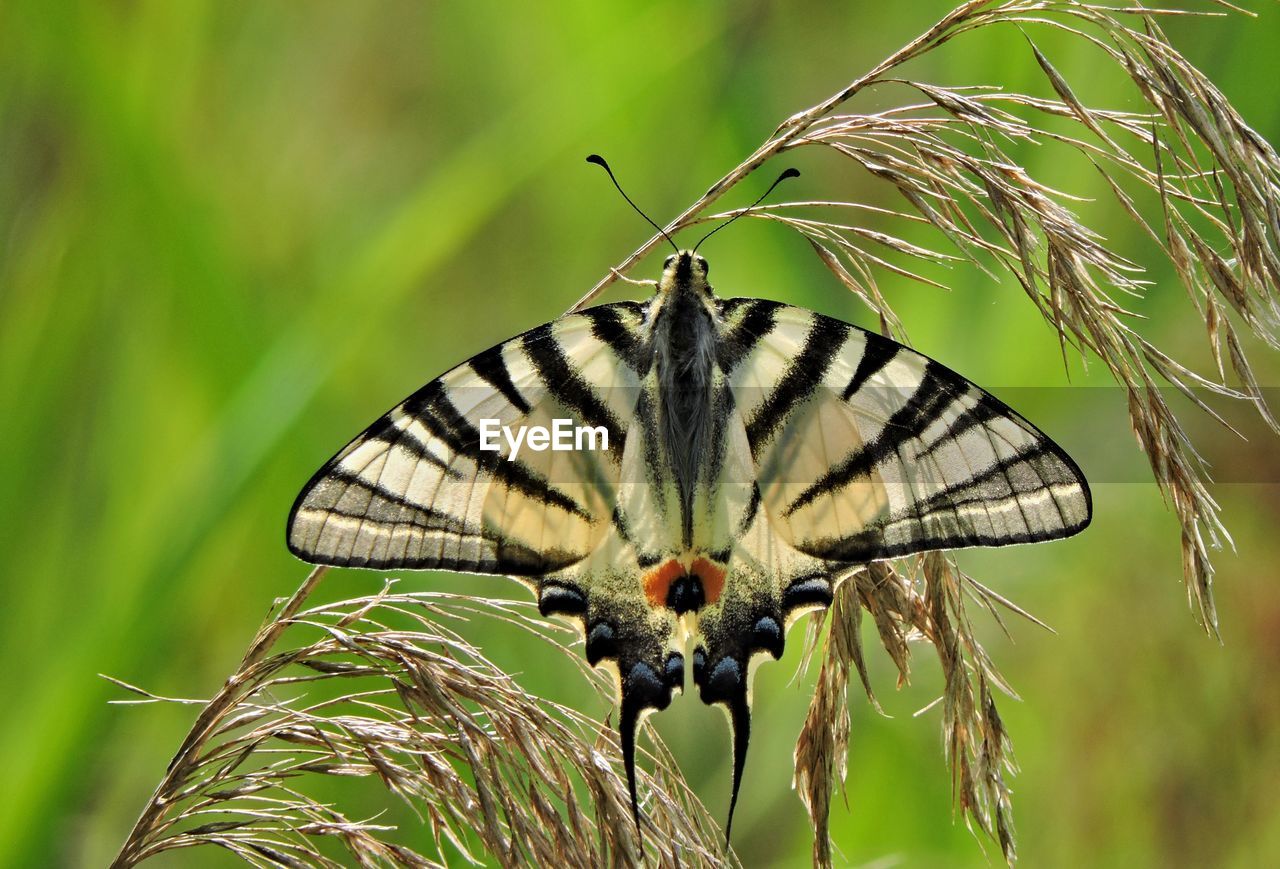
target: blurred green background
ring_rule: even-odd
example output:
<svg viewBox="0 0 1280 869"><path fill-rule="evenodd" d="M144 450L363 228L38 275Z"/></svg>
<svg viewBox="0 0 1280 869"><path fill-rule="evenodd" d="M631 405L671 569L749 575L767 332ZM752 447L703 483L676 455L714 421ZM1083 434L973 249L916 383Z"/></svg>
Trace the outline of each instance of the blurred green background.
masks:
<svg viewBox="0 0 1280 869"><path fill-rule="evenodd" d="M558 314L648 234L583 155L605 153L636 200L663 221L749 152L786 116L824 97L932 23L950 2L679 2L523 4L459 3L6 2L0 5L0 544L3 553L0 859L12 865L102 865L114 853L194 716L191 707L108 707L120 693L95 675L106 672L169 696L209 696L233 668L272 600L293 590L306 572L283 547L283 522L294 495L315 468L385 408L463 358ZM1177 526L1142 471L1118 394L1088 389L1015 390L1019 407L1071 450L1095 479L1096 522L1084 536L1052 545L962 554L960 565L1053 624L1057 635L1015 623L1011 642L988 624L982 634L1023 700L1001 706L1020 760L1014 807L1025 865L1280 865L1280 485L1280 442L1258 429L1247 445L1196 421L1223 484L1215 489L1240 552L1218 558L1223 646L1195 626L1181 590ZM837 803L832 822L841 862L882 866L986 865L980 845L953 816L937 709L912 717L940 691L931 650L921 648L911 686L898 692L885 656L873 655L871 674L890 719L854 694L848 808ZM1057 343L1017 288L956 268L950 293L884 280L918 347L994 390L1066 385ZM790 683L801 644L797 629L782 664L761 670L751 756L734 841L750 865L805 865L811 835L789 784L791 756L809 685ZM1280 5L1258 2L1260 17L1172 22L1170 33L1268 139L1280 142ZM707 247L721 295L762 295L802 304L869 326L873 323L794 234L746 220ZM950 47L909 70L917 77L1050 94L1021 34L1006 27ZM727 806L728 759L722 715L687 698L656 719L695 788L718 817ZM1145 331L1208 371L1203 330L1167 269L1156 269ZM1112 107L1140 109L1130 92L1105 86L1095 51L1044 30L1030 33L1085 97ZM790 195L892 200L880 186L828 157L801 155ZM607 712L580 684L549 685L563 673L548 651L547 672L525 660L525 685ZM503 580L428 575L407 577L410 586L524 595ZM1117 247L1151 257L1111 206L1088 212ZM379 588L381 576L347 570L328 579L325 593L351 597ZM413 815L392 805L404 842L431 850ZM1050 148L1019 152L1033 172L1063 175ZM472 632L501 661L503 628L480 624ZM227 865L229 857L208 850L165 865ZM1263 384L1280 383L1277 355L1256 355ZM780 166L729 195L725 206L745 203ZM1100 193L1093 176L1055 177L1075 192ZM1106 382L1073 367L1075 385ZM662 253L635 272L652 278Z"/></svg>

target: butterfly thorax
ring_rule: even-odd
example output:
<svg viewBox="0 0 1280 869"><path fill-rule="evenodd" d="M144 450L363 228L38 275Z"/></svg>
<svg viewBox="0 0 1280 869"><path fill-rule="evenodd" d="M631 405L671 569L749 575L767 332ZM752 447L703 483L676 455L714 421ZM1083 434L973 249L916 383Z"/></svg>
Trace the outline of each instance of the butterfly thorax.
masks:
<svg viewBox="0 0 1280 869"><path fill-rule="evenodd" d="M658 402L658 430L669 465L669 472L679 495L683 542L687 547L693 543L693 504L700 470L709 465L714 424L713 405L713 376L716 337L714 321L708 303L712 294L706 280L706 260L683 251L679 256L670 258L659 286L660 304L654 323L654 347Z"/></svg>

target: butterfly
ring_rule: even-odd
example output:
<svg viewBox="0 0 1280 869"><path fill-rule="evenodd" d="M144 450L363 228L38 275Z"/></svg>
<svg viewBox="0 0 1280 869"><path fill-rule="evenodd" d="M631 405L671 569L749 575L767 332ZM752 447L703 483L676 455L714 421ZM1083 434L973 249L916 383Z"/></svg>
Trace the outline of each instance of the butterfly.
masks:
<svg viewBox="0 0 1280 869"><path fill-rule="evenodd" d="M888 338L809 310L759 298L719 298L708 281L708 261L692 250L669 256L651 299L600 305L561 317L484 351L427 384L364 431L319 470L300 493L288 519L289 550L310 563L382 569L434 569L512 576L532 588L542 615L567 617L582 629L587 661L612 673L617 695L620 742L635 823L641 826L635 779L635 739L641 721L683 691L687 660L700 698L727 711L732 735L733 774L727 840L748 754L753 673L760 662L782 657L787 630L801 615L830 605L837 581L860 564L930 550L1037 542L1073 535L1091 522L1091 495L1081 470L1061 448L1008 406L943 365Z"/></svg>

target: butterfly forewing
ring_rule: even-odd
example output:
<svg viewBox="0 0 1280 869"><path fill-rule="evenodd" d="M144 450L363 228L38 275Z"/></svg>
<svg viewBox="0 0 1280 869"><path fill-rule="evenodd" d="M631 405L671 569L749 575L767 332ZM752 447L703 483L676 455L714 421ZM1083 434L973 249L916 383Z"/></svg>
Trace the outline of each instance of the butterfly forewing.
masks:
<svg viewBox="0 0 1280 869"><path fill-rule="evenodd" d="M770 324L730 375L752 441L763 502L778 534L804 552L831 561L857 563L930 549L1030 542L1067 536L1083 528L1090 516L1089 495L1079 469L1056 444L997 399L936 362L884 338L803 309L771 305ZM762 385L758 371L769 371L777 386Z"/></svg>
<svg viewBox="0 0 1280 869"><path fill-rule="evenodd" d="M639 379L615 343L599 337L601 320L634 332L641 314L638 304L618 303L607 312L567 317L501 344L441 376L384 416L322 468L298 497L288 526L290 550L308 561L345 566L431 568L530 576L561 569L586 557L600 542L609 525L625 435L624 421L633 417ZM611 427L609 449L563 451L523 449L517 451L499 434L496 451L481 450L481 428L550 427L555 419Z"/></svg>

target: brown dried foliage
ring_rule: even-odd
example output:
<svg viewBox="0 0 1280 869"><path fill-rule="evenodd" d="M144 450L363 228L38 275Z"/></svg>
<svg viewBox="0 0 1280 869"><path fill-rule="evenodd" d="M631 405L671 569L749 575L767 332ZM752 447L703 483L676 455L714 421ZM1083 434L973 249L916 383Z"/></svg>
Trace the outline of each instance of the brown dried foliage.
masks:
<svg viewBox="0 0 1280 869"><path fill-rule="evenodd" d="M966 600L979 604L1002 625L1001 608L1041 625L1034 617L960 571L948 556L935 552L896 562L874 563L847 576L839 587L828 616L816 615L810 625L809 652L816 652L822 626L828 622L817 684L795 751L795 788L816 826L812 861L819 866L832 866L831 842L827 833L831 795L845 781L850 733L847 690L850 669L855 671L871 704L880 711L866 668L861 633L862 612L870 614L880 643L898 670L900 685L909 680L913 643L923 641L934 646L946 684L941 699L944 741L952 772L954 799L967 822L992 835L1010 863L1015 857L1010 795L1005 777L1016 771L1010 744L993 701L992 687L1014 696L977 639L966 611Z"/></svg>
<svg viewBox="0 0 1280 869"><path fill-rule="evenodd" d="M369 778L408 804L444 848L479 866L478 848L504 866L724 865L728 861L719 825L685 785L656 736L649 759L654 773L639 772L644 800L644 839L637 837L613 728L528 693L448 626L461 620L490 617L543 637L588 673L565 628L549 626L530 605L428 593L393 593L389 585L380 595L301 609L325 569L319 567L294 597L263 627L241 666L205 708L113 865L125 868L164 851L203 845L219 846L257 866L443 865L394 842L395 827L371 818L354 819L311 794L316 777ZM306 640L283 651L270 651L287 631ZM151 701L164 700L118 682Z"/></svg>

